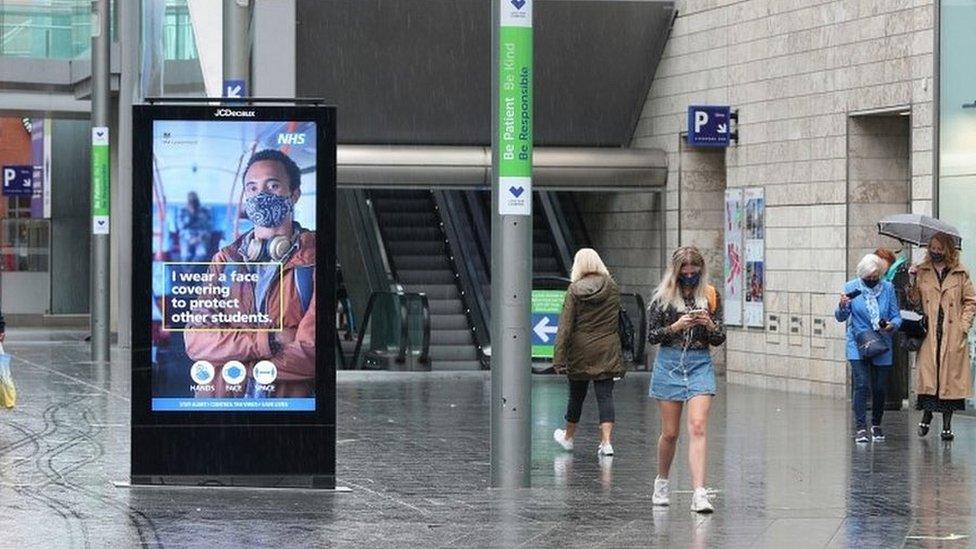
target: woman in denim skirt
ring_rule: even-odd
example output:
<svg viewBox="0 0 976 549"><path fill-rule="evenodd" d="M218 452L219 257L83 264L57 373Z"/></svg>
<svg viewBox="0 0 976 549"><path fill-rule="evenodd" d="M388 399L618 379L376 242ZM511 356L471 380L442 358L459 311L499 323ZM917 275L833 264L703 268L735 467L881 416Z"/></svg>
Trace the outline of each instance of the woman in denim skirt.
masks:
<svg viewBox="0 0 976 549"><path fill-rule="evenodd" d="M648 339L650 343L660 345L654 365L649 396L658 400L662 424L658 445L658 471L652 500L654 505L670 505L669 473L674 458L682 411L687 406L687 425L691 438L689 446L689 460L693 486L692 511L708 514L714 510L704 486L705 480L707 445L706 434L709 408L716 389L713 363L709 347L722 345L726 338L721 301L715 288L709 285L706 264L700 251L693 247L680 247L673 253L666 274L654 294L648 316Z"/></svg>

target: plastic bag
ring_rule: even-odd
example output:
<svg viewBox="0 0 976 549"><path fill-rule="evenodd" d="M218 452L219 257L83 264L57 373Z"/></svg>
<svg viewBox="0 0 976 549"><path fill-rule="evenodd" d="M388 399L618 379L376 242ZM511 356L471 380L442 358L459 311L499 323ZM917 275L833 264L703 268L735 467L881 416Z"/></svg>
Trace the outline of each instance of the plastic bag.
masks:
<svg viewBox="0 0 976 549"><path fill-rule="evenodd" d="M10 368L11 356L6 353L0 344L0 406L8 409L13 408L16 404L17 395Z"/></svg>

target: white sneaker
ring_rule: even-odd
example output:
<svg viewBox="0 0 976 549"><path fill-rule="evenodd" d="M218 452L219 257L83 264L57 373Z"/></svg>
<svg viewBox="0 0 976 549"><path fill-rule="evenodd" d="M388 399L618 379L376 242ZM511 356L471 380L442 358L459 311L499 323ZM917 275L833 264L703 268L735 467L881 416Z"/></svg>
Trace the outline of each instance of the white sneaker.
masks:
<svg viewBox="0 0 976 549"><path fill-rule="evenodd" d="M707 492L704 488L696 488L693 494L691 506L691 511L699 513L712 513L715 509L709 500Z"/></svg>
<svg viewBox="0 0 976 549"><path fill-rule="evenodd" d="M598 456L614 456L614 451L612 445L609 443L601 443L598 449Z"/></svg>
<svg viewBox="0 0 976 549"><path fill-rule="evenodd" d="M566 438L566 431L562 429L556 429L553 434L554 439L564 450L569 452L573 451L574 447L573 440Z"/></svg>
<svg viewBox="0 0 976 549"><path fill-rule="evenodd" d="M656 477L654 483L654 491L652 497L652 502L654 506L668 506L670 503L670 489L669 480L665 478Z"/></svg>

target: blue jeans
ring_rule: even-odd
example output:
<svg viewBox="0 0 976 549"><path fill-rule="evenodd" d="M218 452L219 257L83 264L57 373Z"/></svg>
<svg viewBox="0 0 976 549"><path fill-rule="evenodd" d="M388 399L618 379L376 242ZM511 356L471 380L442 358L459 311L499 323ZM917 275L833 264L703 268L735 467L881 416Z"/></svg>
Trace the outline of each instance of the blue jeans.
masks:
<svg viewBox="0 0 976 549"><path fill-rule="evenodd" d="M866 429L866 413L868 396L870 392L872 403L872 426L880 426L884 411L888 381L892 369L892 365L875 365L869 360L851 360L853 380L853 412L857 430Z"/></svg>

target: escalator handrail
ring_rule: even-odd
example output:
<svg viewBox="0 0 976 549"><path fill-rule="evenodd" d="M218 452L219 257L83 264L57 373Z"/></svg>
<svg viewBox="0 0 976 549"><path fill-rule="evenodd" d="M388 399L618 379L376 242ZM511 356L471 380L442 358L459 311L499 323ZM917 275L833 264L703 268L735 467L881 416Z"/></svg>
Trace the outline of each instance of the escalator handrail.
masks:
<svg viewBox="0 0 976 549"><path fill-rule="evenodd" d="M390 287L396 291L400 291L400 287L397 281L396 273L388 256L386 249L385 241L379 223L379 219L375 207L371 198L366 197L364 202L367 209L366 221L369 225L368 232L375 240L383 269Z"/></svg>
<svg viewBox="0 0 976 549"><path fill-rule="evenodd" d="M430 350L432 322L428 297L424 293L419 294L421 303L423 324L422 341L421 353L418 360L422 364L430 363Z"/></svg>
<svg viewBox="0 0 976 549"><path fill-rule="evenodd" d="M414 293L385 291L383 292L373 292L370 296L359 332L354 352L350 363L354 369L358 363L366 331L369 326L374 306L379 296L397 296L400 312L400 343L396 359L398 363L406 360L407 348L409 341L409 312L407 305L407 298L419 298L422 308L423 325L422 346L420 353L421 358L429 356L431 328L429 302L425 294Z"/></svg>
<svg viewBox="0 0 976 549"><path fill-rule="evenodd" d="M485 272L490 278L491 270L491 227L486 222L479 192L475 191L465 191L465 201L470 219L471 218L478 247L485 268Z"/></svg>
<svg viewBox="0 0 976 549"><path fill-rule="evenodd" d="M572 271L573 257L573 252L571 249L571 235L568 234L568 227L565 222L562 212L552 193L545 191L538 192L543 213L549 227L551 237L557 252L557 258L562 267L564 273L568 274Z"/></svg>
<svg viewBox="0 0 976 549"><path fill-rule="evenodd" d="M467 244L473 244L461 234L460 226L463 220L458 220L455 216L464 210L454 200L449 191L433 191L433 197L438 209L447 248L450 252L450 260L458 276L462 291L462 301L466 309L466 314L474 328L473 333L478 349L480 361L485 364L486 349L490 344L485 312L488 306L484 301L478 282L477 270L472 263L474 253Z"/></svg>

